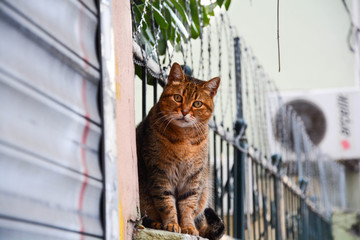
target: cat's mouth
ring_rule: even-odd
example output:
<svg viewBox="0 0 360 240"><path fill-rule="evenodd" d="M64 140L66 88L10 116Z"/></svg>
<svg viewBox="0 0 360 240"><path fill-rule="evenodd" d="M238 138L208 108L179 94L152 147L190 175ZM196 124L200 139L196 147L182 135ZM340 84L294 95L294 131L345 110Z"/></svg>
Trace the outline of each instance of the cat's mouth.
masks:
<svg viewBox="0 0 360 240"><path fill-rule="evenodd" d="M176 120L183 122L187 122L185 123L189 122L184 118L186 117L181 117L183 118L179 118Z"/></svg>

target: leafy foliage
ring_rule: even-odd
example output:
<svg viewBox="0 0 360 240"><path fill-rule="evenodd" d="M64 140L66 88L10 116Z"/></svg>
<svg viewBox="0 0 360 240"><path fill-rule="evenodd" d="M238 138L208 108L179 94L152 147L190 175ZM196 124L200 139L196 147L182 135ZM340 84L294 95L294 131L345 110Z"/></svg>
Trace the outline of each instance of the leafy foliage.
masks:
<svg viewBox="0 0 360 240"><path fill-rule="evenodd" d="M214 14L214 8L224 6L227 11L232 0L219 0L213 1L209 4L205 5L200 4L200 0L160 0L149 1L149 4L145 4L145 0L135 0L132 2L133 24L136 32L143 15L144 19L140 32L140 37L143 43L151 47L155 45L158 28L160 32L157 46L159 54L164 55L166 51L168 41L175 49L180 49L180 43L182 39L186 43L190 38L195 39L199 38L203 28L210 24L210 19ZM147 13L143 14L145 10Z"/></svg>

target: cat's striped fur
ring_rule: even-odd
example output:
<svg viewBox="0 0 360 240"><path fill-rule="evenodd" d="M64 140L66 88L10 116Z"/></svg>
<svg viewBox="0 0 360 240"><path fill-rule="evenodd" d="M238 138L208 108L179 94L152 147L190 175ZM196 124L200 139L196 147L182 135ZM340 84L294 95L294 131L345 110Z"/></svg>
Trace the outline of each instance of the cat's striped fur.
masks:
<svg viewBox="0 0 360 240"><path fill-rule="evenodd" d="M208 81L203 81L185 76L179 64L174 63L169 74L168 82L157 104L153 106L148 115L137 128L137 145L140 192L140 207L142 215L145 216L144 225L154 228L197 235L211 239L217 239L221 237L224 231L224 226L222 221L212 209L208 208L210 184L208 154L208 122L214 109L213 100L219 86L220 78L214 78Z"/></svg>

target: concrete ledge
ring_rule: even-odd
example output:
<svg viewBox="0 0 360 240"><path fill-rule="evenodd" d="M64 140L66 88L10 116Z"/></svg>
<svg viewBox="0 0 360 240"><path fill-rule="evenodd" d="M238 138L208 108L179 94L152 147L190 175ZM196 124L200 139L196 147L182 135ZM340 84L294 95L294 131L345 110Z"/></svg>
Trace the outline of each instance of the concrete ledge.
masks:
<svg viewBox="0 0 360 240"><path fill-rule="evenodd" d="M135 236L135 240L207 240L204 238L202 238L198 236L194 236L187 234L174 233L172 232L160 230L150 229L146 228L144 229L138 229L136 234Z"/></svg>

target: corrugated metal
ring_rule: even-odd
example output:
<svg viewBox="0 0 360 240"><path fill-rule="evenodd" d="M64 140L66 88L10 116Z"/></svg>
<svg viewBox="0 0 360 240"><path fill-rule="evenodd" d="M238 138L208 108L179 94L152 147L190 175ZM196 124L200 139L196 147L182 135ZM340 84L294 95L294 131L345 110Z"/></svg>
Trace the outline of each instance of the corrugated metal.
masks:
<svg viewBox="0 0 360 240"><path fill-rule="evenodd" d="M44 94L84 116L88 114L91 119L100 124L100 119L97 107L97 99L96 95L100 77L100 73L91 67L83 60L46 33L19 14L11 7L4 3L0 3L0 28L3 33L0 46L0 68L4 71L12 75L27 84L38 90ZM80 42L89 39L93 40L89 42L95 42L95 32L91 35L85 35L76 41ZM85 10L86 10L82 5L78 5ZM60 23L64 19L58 19ZM73 26L70 21L69 27ZM94 48L91 52L96 52ZM66 34L71 34L71 32L67 32ZM87 98L85 102L83 98Z"/></svg>
<svg viewBox="0 0 360 240"><path fill-rule="evenodd" d="M45 226L41 226L36 224L26 223L21 222L7 219L0 219L0 233L1 239L5 239L28 240L32 239L43 240L70 240L82 238L80 239L85 240L97 240L100 239L95 237L84 235L80 235L76 233L50 228Z"/></svg>
<svg viewBox="0 0 360 240"><path fill-rule="evenodd" d="M98 62L95 49L96 49L96 40L95 36L97 27L97 16L88 10L87 6L96 11L93 1L86 1L87 5L82 3L81 1L67 0L38 0L34 1L24 0L5 0L6 4L11 8L12 8L30 22L45 32L55 40L69 49L75 54L91 64L94 68L99 69L99 62Z"/></svg>
<svg viewBox="0 0 360 240"><path fill-rule="evenodd" d="M96 4L90 0L83 1L63 0L12 0L0 2L0 27L1 31L0 52L0 193L0 239L98 239L104 237L101 200L103 189L103 177L100 158L100 150L102 130L102 123L98 107L98 90L100 82L100 66L97 56L96 35L98 24Z"/></svg>
<svg viewBox="0 0 360 240"><path fill-rule="evenodd" d="M115 66L116 66L115 57L114 40L113 13L112 2L107 0L101 0L99 8L101 13L100 17L101 53L103 67L102 72L103 115L104 127L103 129L104 133L104 172L106 173L104 177L105 185L105 192L104 196L105 200L105 231L106 239L119 239L119 237L124 236L124 229L120 233L121 224L124 224L123 218L124 214L121 210L119 199L119 185L118 181L119 173L119 167L117 147L117 126L116 117L117 109L116 91ZM127 195L129 193L123 193Z"/></svg>
<svg viewBox="0 0 360 240"><path fill-rule="evenodd" d="M81 190L84 177L76 172L67 169L53 164L36 156L25 153L14 147L0 144L0 173L2 180L0 183L1 194L0 195L0 209L1 215L36 223L44 224L58 228L66 229L74 231L80 231L79 226L83 225L84 231L92 235L101 236L102 232L100 221L100 198L102 187L102 183L91 178L87 179L87 186L82 197ZM78 207L80 201L82 201L83 209L79 211Z"/></svg>

